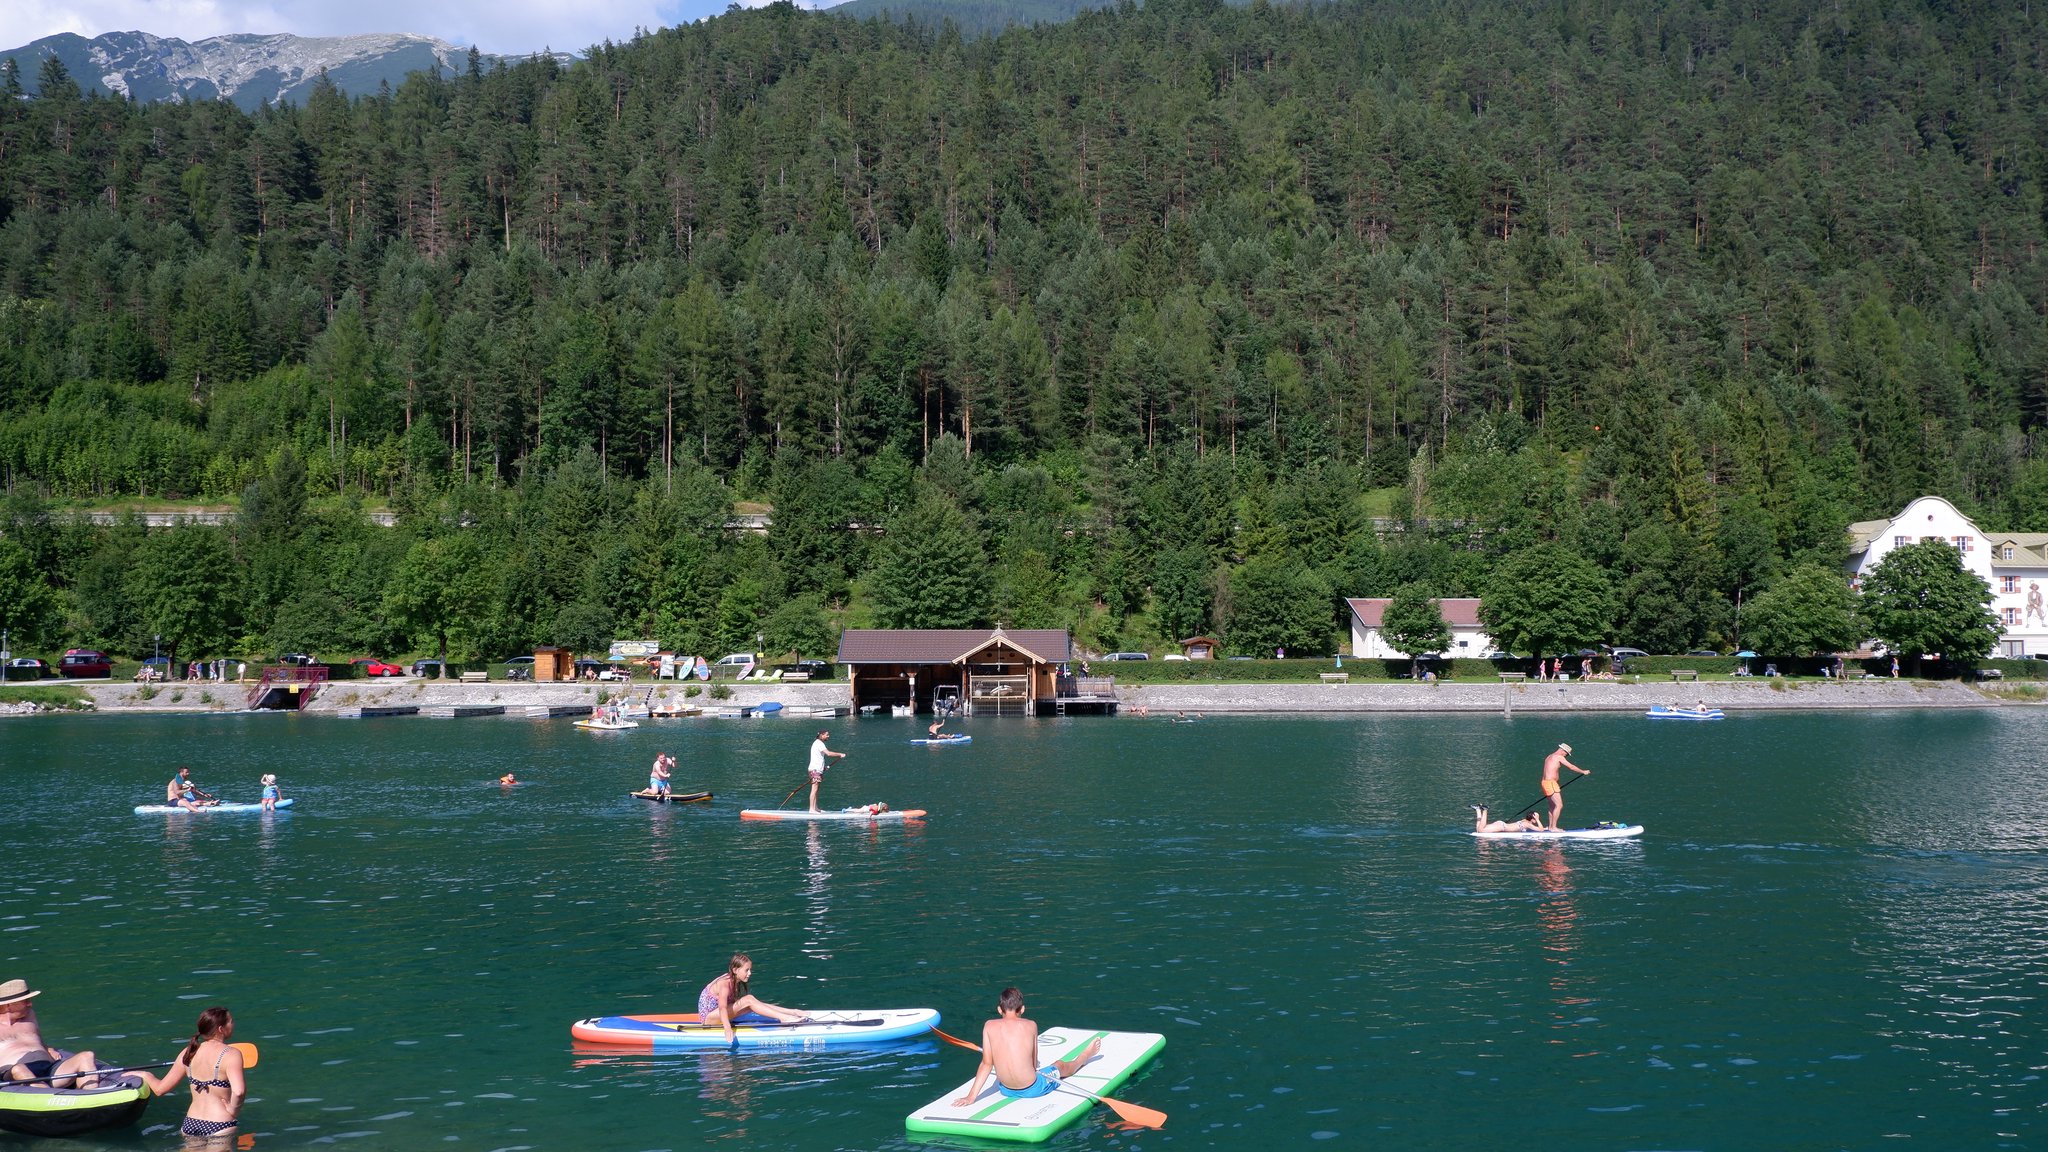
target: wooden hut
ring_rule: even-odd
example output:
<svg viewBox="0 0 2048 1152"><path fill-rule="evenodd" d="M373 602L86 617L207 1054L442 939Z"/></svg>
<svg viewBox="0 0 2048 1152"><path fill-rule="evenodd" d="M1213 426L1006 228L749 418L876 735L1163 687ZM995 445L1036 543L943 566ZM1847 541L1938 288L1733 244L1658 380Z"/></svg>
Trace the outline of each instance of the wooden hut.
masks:
<svg viewBox="0 0 2048 1152"><path fill-rule="evenodd" d="M576 679L575 654L566 648L543 646L534 650L533 680L537 682L572 681Z"/></svg>
<svg viewBox="0 0 2048 1152"><path fill-rule="evenodd" d="M1027 715L1056 712L1081 703L1080 683L1064 672L1072 653L1071 638L1065 630L1043 629L1009 631L996 629L848 630L842 634L837 662L847 667L855 708L931 713L935 695L971 715ZM1113 710L1113 686L1100 702L1105 710Z"/></svg>

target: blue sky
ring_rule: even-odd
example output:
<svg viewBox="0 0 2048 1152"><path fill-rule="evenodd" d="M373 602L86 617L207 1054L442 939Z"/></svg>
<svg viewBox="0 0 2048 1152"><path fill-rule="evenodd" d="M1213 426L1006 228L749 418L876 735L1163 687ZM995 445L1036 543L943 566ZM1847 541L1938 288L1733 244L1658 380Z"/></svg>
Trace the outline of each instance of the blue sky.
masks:
<svg viewBox="0 0 2048 1152"><path fill-rule="evenodd" d="M89 37L112 31L139 31L188 40L232 33L292 33L311 37L390 32L416 33L478 47L491 53L518 54L546 49L576 52L604 40L628 40L638 27L650 28L699 19L725 10L726 0L444 0L429 4L411 0L107 0L58 0L54 4L0 0L0 48L13 48L55 33L70 32Z"/></svg>

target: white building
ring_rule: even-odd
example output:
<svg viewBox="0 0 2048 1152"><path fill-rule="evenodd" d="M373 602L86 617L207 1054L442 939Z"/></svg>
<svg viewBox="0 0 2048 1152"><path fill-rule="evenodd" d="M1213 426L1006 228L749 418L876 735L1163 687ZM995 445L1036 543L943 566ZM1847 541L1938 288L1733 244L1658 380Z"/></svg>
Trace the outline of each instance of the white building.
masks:
<svg viewBox="0 0 2048 1152"><path fill-rule="evenodd" d="M1942 497L1924 496L1916 499L1894 518L1856 523L1849 526L1850 552L1847 568L1856 586L1894 547L1940 539L1959 550L1964 567L1984 579L1990 589L1989 605L2001 622L2003 633L1995 655L2010 657L2048 654L2048 533L1986 533Z"/></svg>
<svg viewBox="0 0 2048 1152"><path fill-rule="evenodd" d="M1451 645L1441 654L1454 658L1477 658L1496 647L1479 620L1480 598L1445 598L1434 601L1451 631ZM1411 654L1400 652L1389 645L1380 632L1383 615L1391 602L1391 598L1351 598L1347 600L1351 614L1351 654L1354 658L1377 659L1409 659Z"/></svg>

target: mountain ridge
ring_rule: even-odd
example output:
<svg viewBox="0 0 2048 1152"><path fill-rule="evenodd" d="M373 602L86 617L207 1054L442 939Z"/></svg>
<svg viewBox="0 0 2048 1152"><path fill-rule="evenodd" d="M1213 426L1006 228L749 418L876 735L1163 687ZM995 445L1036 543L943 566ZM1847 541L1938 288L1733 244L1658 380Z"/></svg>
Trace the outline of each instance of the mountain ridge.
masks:
<svg viewBox="0 0 2048 1152"><path fill-rule="evenodd" d="M268 102L303 101L323 71L339 89L350 96L372 93L383 83L395 86L413 71L434 71L450 76L466 68L471 48L431 37L407 33L371 33L327 37L246 33L225 35L190 41L138 31L121 31L90 38L63 32L0 53L16 62L24 89L34 95L45 59L56 58L82 90L130 97L139 101L226 99L249 111ZM479 53L481 63L522 58Z"/></svg>

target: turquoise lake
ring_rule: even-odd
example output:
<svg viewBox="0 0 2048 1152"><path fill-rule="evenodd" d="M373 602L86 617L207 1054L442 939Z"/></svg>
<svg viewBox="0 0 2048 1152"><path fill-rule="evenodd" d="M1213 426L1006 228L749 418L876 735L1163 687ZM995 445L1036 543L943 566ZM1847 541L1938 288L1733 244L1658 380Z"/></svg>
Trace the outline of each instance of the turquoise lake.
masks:
<svg viewBox="0 0 2048 1152"><path fill-rule="evenodd" d="M811 720L657 720L625 734L584 734L562 720L344 720L280 715L45 718L0 722L0 977L29 980L49 1041L131 1063L171 1058L203 1006L226 1003L261 1054L242 1121L256 1149L908 1149L903 1116L973 1074L975 1056L931 1040L809 1053L633 1055L577 1050L567 1028L583 1015L687 1010L734 949L752 953L757 994L797 1008L937 1007L949 1033L974 1038L1002 986L1021 985L1040 1024L1163 1032L1165 1051L1120 1094L1170 1114L1165 1129L1133 1132L1100 1107L1045 1146L1068 1149L1991 1149L2048 1147L2048 825L2042 806L2048 710L1760 715L1666 726L1625 716L1419 716L971 720L969 747L912 748L921 721L835 720L826 806L878 800L931 813L912 825L813 827L740 821L802 783ZM1489 802L1503 816L1536 798L1540 756L1561 739L1595 775L1568 789L1566 822L1639 821L1640 840L1541 844L1474 841L1466 803ZM182 761L209 791L250 801L274 771L299 809L274 815L135 816ZM177 1149L183 1091L126 1131L48 1145L0 1134L4 1149ZM712 804L660 807L629 797L660 749L678 757L677 788L714 790Z"/></svg>

